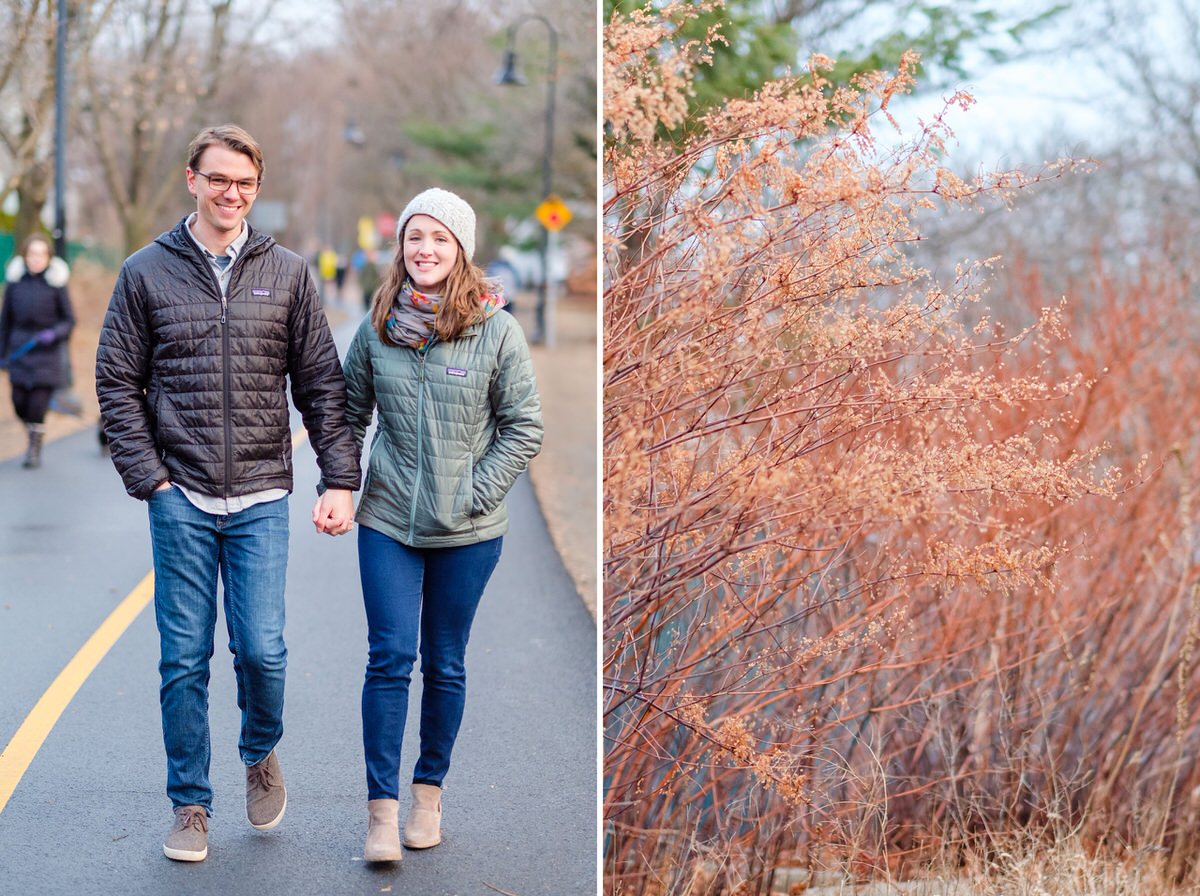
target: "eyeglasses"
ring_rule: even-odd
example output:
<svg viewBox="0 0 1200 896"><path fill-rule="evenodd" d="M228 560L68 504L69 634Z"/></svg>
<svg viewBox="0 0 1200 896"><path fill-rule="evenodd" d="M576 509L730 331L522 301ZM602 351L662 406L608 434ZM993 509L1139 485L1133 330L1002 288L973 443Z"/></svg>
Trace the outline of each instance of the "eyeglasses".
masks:
<svg viewBox="0 0 1200 896"><path fill-rule="evenodd" d="M239 193L243 195L253 195L258 192L260 185L260 179L245 179L234 181L226 175L218 174L208 174L198 171L193 172L197 175L203 177L207 180L211 189L220 193L226 192L231 184L235 184Z"/></svg>

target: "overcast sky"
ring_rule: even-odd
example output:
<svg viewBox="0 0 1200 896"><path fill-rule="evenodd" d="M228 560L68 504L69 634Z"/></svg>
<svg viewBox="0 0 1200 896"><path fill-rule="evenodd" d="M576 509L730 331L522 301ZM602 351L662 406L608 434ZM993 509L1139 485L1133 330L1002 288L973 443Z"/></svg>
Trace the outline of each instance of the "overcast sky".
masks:
<svg viewBox="0 0 1200 896"><path fill-rule="evenodd" d="M978 102L968 112L955 112L950 119L959 142L953 156L961 162L1004 167L1042 161L1044 157L1097 153L1136 136L1152 140L1145 127L1145 108L1137 96L1114 90L1120 57L1108 39L1135 41L1152 50L1167 75L1179 72L1194 83L1200 80L1200 60L1187 44L1175 2L1190 4L1200 11L1200 0L1126 0L1116 11L1127 20L1114 29L1105 27L1104 0L1078 0L1057 24L1039 33L1031 45L1033 56L998 66L981 59L972 78L956 79L954 85L968 90ZM917 116L930 117L942 106L938 95L916 95L902 107L909 123ZM1020 5L1024 0L1002 0Z"/></svg>

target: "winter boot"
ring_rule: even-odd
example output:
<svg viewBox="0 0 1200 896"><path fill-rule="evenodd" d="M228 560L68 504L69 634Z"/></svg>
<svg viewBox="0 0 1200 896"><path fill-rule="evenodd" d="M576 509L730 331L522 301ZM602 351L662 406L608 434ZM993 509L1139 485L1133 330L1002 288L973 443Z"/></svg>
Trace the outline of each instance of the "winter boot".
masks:
<svg viewBox="0 0 1200 896"><path fill-rule="evenodd" d="M44 424L27 424L28 438L28 448L22 466L29 469L41 467L41 452L45 433Z"/></svg>
<svg viewBox="0 0 1200 896"><path fill-rule="evenodd" d="M441 788L433 785L414 783L411 786L413 800L404 834L404 845L410 848L421 849L433 847L441 842L440 824L441 816Z"/></svg>
<svg viewBox="0 0 1200 896"><path fill-rule="evenodd" d="M368 803L369 823L363 857L366 862L400 862L403 857L400 840L398 822L399 804L397 799L370 799Z"/></svg>

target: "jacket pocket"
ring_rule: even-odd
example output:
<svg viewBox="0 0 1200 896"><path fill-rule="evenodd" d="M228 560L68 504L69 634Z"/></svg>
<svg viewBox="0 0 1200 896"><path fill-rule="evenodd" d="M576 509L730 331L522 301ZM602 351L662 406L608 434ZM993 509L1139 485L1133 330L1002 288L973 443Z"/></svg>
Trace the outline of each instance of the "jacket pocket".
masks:
<svg viewBox="0 0 1200 896"><path fill-rule="evenodd" d="M495 511L499 505L499 502L493 501L489 494L482 492L475 482L474 477L474 465L471 471L471 510L472 518L476 519L487 516Z"/></svg>
<svg viewBox="0 0 1200 896"><path fill-rule="evenodd" d="M152 386L147 394L147 404L150 414L150 427L151 431L157 442L159 431L161 389L156 386Z"/></svg>
<svg viewBox="0 0 1200 896"><path fill-rule="evenodd" d="M423 479L418 500L416 534L436 536L471 531L472 494L469 458L452 465L444 464L441 475L427 475Z"/></svg>
<svg viewBox="0 0 1200 896"><path fill-rule="evenodd" d="M473 481L473 464L468 460L463 474L460 478L458 493L458 509L463 517L472 518L476 515Z"/></svg>
<svg viewBox="0 0 1200 896"><path fill-rule="evenodd" d="M155 393L153 406L155 438L159 448L163 450L177 446L180 442L181 434L184 439L189 438L183 430L183 425L175 406L171 399L160 386Z"/></svg>

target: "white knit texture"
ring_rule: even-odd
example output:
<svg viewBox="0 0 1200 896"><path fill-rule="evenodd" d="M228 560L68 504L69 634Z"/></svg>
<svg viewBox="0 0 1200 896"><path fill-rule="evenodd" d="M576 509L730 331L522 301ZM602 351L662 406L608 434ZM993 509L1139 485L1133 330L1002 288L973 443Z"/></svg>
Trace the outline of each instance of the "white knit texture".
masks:
<svg viewBox="0 0 1200 896"><path fill-rule="evenodd" d="M451 231L458 241L468 261L472 260L475 247L476 218L473 210L469 204L455 193L439 188L430 188L415 196L407 205L398 220L396 234L397 242L401 239L406 222L415 215L423 214L435 219Z"/></svg>

